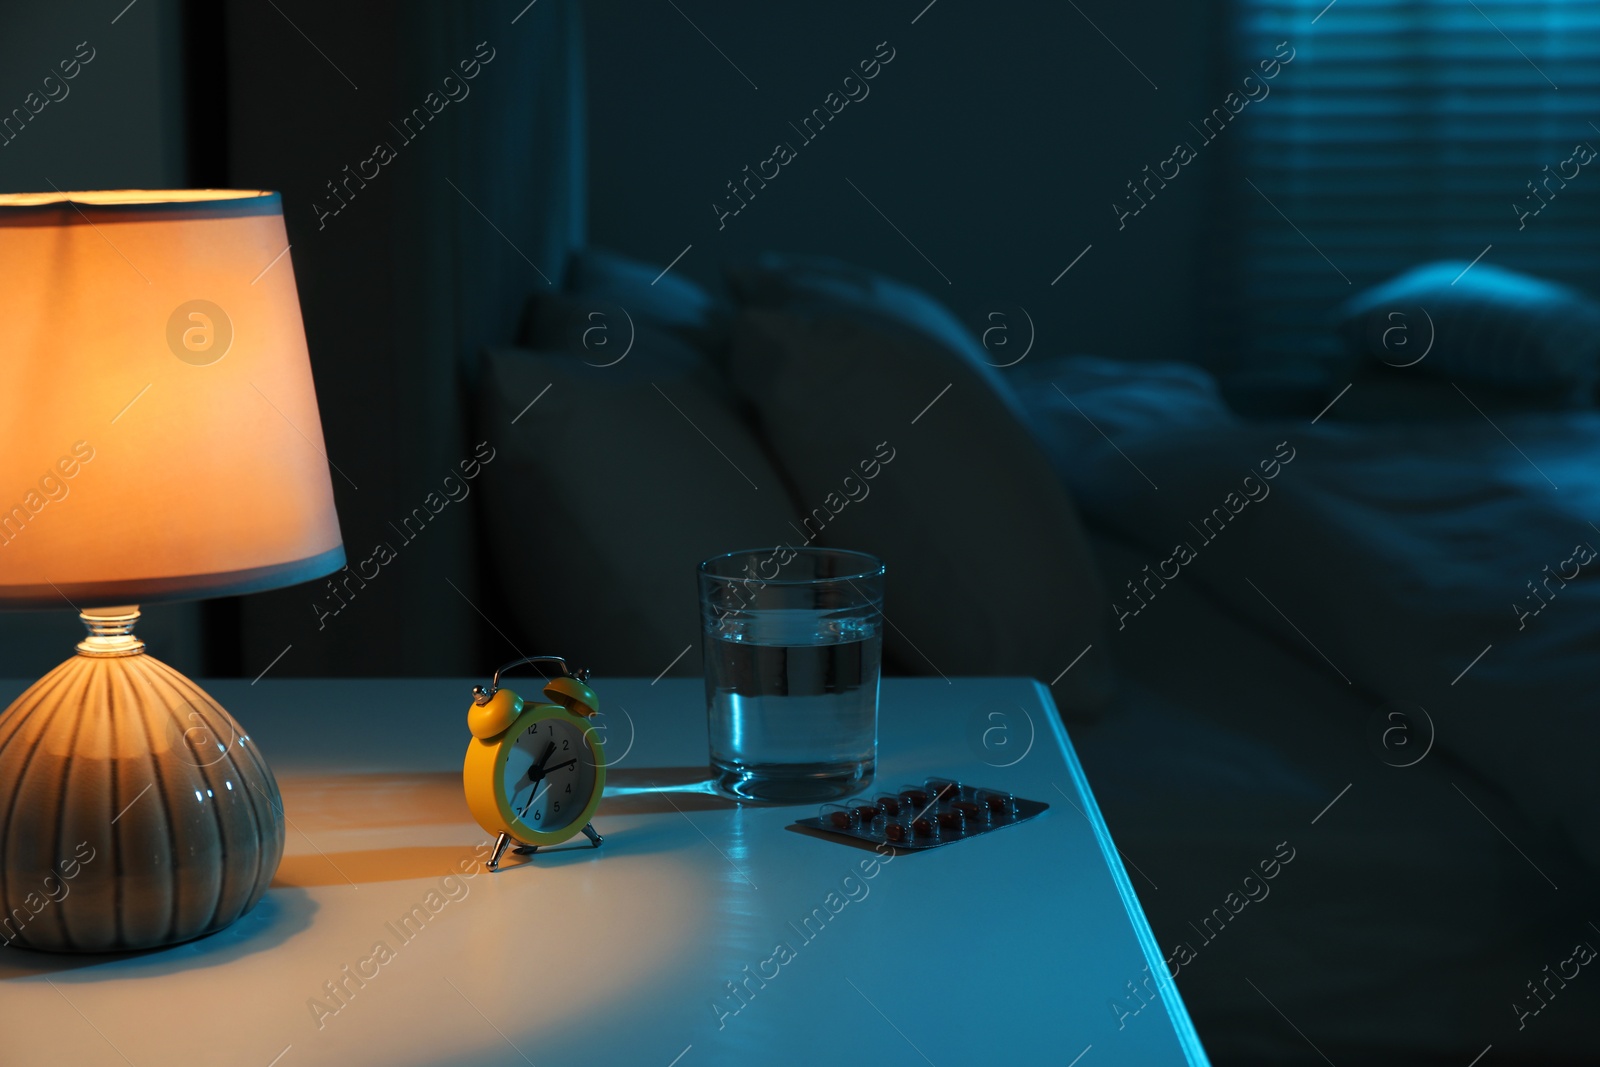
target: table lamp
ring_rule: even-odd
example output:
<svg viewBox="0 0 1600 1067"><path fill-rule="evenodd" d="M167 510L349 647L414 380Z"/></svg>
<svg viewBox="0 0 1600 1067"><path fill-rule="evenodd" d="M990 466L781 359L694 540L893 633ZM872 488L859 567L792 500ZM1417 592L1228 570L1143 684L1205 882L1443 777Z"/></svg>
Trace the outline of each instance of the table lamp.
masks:
<svg viewBox="0 0 1600 1067"><path fill-rule="evenodd" d="M279 194L253 191L187 190L0 194L0 608L74 608L90 631L73 656L30 687L0 717L0 942L46 951L105 952L150 948L202 937L229 925L260 901L276 870L285 843L281 802L274 775L242 727L199 686L148 654L133 631L142 603L242 594L314 579L341 567L344 558Z"/></svg>

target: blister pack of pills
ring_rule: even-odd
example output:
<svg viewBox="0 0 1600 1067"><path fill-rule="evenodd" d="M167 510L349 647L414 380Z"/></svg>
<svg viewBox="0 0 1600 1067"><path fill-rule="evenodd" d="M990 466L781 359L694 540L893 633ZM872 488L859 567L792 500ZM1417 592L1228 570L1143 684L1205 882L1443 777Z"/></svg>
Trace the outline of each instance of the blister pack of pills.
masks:
<svg viewBox="0 0 1600 1067"><path fill-rule="evenodd" d="M1031 819L1048 810L1049 804L1017 797L1006 791L981 787L934 776L919 786L906 786L894 792L824 806L817 817L798 820L796 825L873 844L887 844L897 849L924 850L970 838Z"/></svg>

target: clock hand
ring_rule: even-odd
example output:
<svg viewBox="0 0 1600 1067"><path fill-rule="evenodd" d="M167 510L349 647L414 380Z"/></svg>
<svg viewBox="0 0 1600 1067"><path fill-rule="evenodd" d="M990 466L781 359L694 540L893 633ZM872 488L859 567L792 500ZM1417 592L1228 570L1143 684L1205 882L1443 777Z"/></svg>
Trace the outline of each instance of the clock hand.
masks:
<svg viewBox="0 0 1600 1067"><path fill-rule="evenodd" d="M518 813L517 816L520 821L528 810L547 790L548 786L535 790L534 794Z"/></svg>
<svg viewBox="0 0 1600 1067"><path fill-rule="evenodd" d="M537 784L542 781L550 774L573 765L578 761L574 758L547 768L539 768L537 776L532 775L531 770L529 784Z"/></svg>
<svg viewBox="0 0 1600 1067"><path fill-rule="evenodd" d="M554 753L555 746L553 740L547 743L547 747L536 765L532 766L527 773L530 783L538 781L545 773L544 765Z"/></svg>
<svg viewBox="0 0 1600 1067"><path fill-rule="evenodd" d="M577 759L573 758L550 767L539 767L537 777L532 777L530 771L530 784L539 784L547 775L576 764ZM548 786L536 790L534 794L518 813L518 819L522 818L525 813L542 794L547 790ZM549 756L548 751L545 758Z"/></svg>
<svg viewBox="0 0 1600 1067"><path fill-rule="evenodd" d="M530 785L537 785L545 776L547 772L544 766L554 752L555 747L552 739L547 745L537 764L529 769L527 775ZM535 789L534 794L518 813L519 820L545 790Z"/></svg>

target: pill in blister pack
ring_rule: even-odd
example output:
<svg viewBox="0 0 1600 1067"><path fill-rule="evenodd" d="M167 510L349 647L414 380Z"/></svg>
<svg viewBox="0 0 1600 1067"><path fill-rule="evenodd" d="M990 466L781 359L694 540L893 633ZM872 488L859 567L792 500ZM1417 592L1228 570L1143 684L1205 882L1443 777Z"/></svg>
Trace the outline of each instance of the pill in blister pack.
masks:
<svg viewBox="0 0 1600 1067"><path fill-rule="evenodd" d="M824 806L816 817L798 820L795 825L874 844L883 843L909 850L927 849L972 837L1031 819L1049 808L1046 803L1019 798L1006 791L975 786L935 776L918 785Z"/></svg>

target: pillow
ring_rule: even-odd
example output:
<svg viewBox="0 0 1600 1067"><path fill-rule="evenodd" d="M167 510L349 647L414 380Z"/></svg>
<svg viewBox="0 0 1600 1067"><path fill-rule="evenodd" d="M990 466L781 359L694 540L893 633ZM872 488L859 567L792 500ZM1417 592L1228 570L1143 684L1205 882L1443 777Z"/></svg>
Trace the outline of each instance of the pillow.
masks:
<svg viewBox="0 0 1600 1067"><path fill-rule="evenodd" d="M957 350L917 331L884 326L907 308L875 309L846 300L829 302L813 291L805 295L814 312L746 309L735 323L730 351L730 375L753 408L799 495L802 517L795 541L861 549L878 555L887 563L886 652L898 666L928 674L1021 674L1059 683L1053 689L1063 710L1094 710L1109 697L1111 679L1102 626L1110 611L1073 505L999 377L969 351ZM877 280L871 288L883 293L891 284Z"/></svg>
<svg viewBox="0 0 1600 1067"><path fill-rule="evenodd" d="M917 289L877 273L829 258L818 256L787 256L767 252L752 263L731 266L724 275L738 305L811 312L842 311L861 317L880 329L913 331L969 360L988 363L983 349L966 328L944 305Z"/></svg>
<svg viewBox="0 0 1600 1067"><path fill-rule="evenodd" d="M656 676L672 663L671 675L692 677L702 671L695 565L722 552L773 544L790 535L795 515L785 485L704 356L669 336L642 327L631 354L616 365L598 368L564 354L505 348L488 350L479 404L480 434L499 450L481 485L491 569L518 632L516 644L530 653L553 650L608 676Z"/></svg>
<svg viewBox="0 0 1600 1067"><path fill-rule="evenodd" d="M1120 360L1094 356L1058 356L1041 358L1018 366L1008 380L1030 418L1056 405L1070 407L1075 403L1095 410L1093 426L1113 439L1125 433L1151 432L1168 433L1181 429L1227 425L1238 421L1222 396L1215 377L1204 369L1188 363ZM1069 450L1052 448L1056 422L1047 417L1032 422L1047 453L1066 464L1074 462Z"/></svg>
<svg viewBox="0 0 1600 1067"><path fill-rule="evenodd" d="M1440 262L1419 266L1353 298L1340 311L1338 331L1353 351L1366 354L1388 365L1518 390L1566 390L1575 394L1590 390L1600 372L1600 305L1565 286L1483 263Z"/></svg>
<svg viewBox="0 0 1600 1067"><path fill-rule="evenodd" d="M562 292L535 292L526 303L521 344L537 349L583 353L586 360L599 366L619 356L638 328L647 327L673 335L700 351L716 356L725 351L732 308L705 288L677 273L662 273L662 268L604 250L588 248L573 255Z"/></svg>

